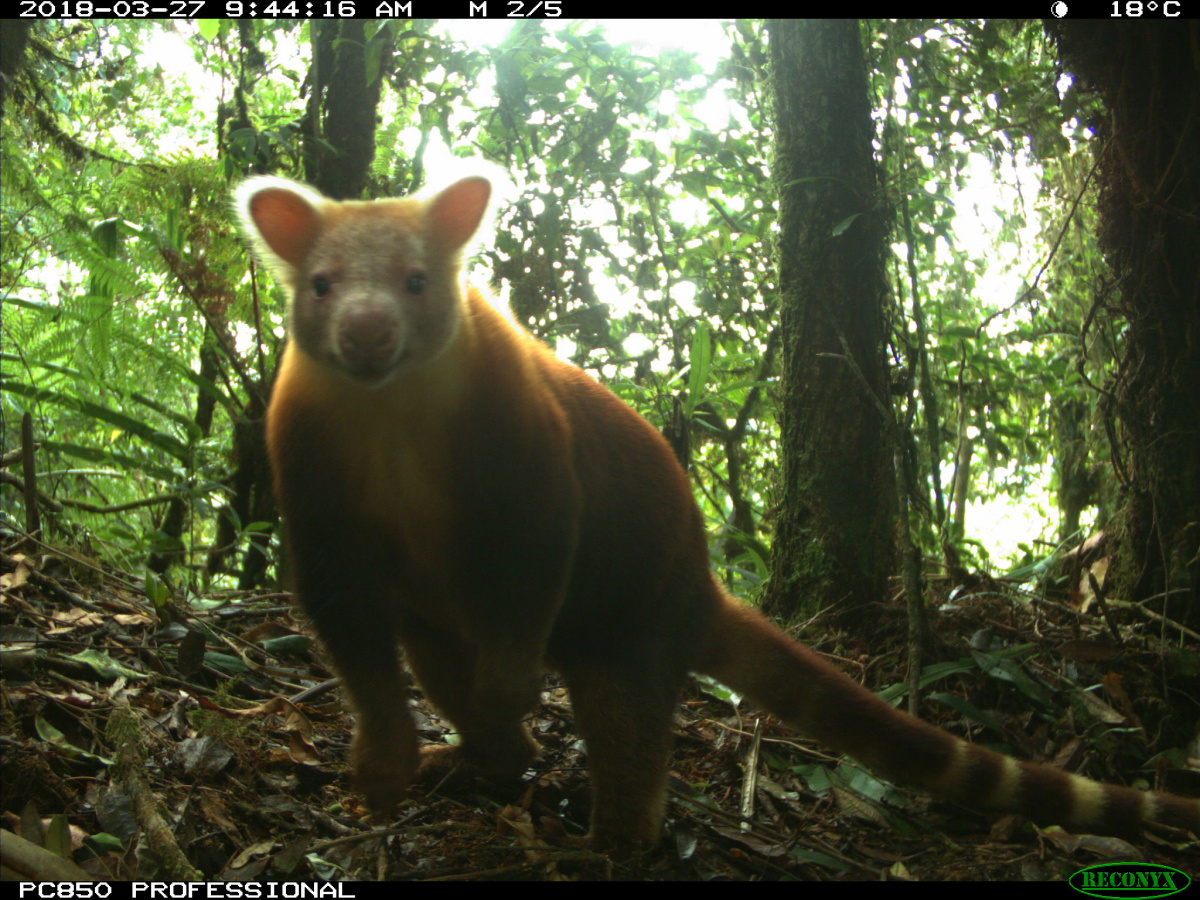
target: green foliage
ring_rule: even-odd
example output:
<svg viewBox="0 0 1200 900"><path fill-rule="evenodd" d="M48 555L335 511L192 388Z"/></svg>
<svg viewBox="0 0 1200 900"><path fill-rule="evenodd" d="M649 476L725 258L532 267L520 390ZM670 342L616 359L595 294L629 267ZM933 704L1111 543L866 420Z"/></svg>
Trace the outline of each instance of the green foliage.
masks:
<svg viewBox="0 0 1200 900"><path fill-rule="evenodd" d="M882 129L892 195L907 203L912 226L898 234L895 280L900 326L915 316L914 282L924 309L925 344L916 343L912 327L896 327L896 356L914 370L922 350L928 361L930 381L908 392L906 417L915 435L926 435L930 414L940 439L937 455L931 441L917 442L924 455L920 471L950 493L955 447L972 444L971 493L981 501L1004 493L1015 498L1037 488L1049 467L1058 481L1055 411L1066 397L1093 402L1095 395L1083 393L1080 372L1087 366L1100 381L1111 366L1111 349L1082 345L1079 336L1086 309L1104 277L1104 266L1090 238L1094 213L1082 176L1091 166L1077 98L1062 104L1055 90L1056 64L1039 26L987 21L946 23L903 21L882 23L872 32L878 59L876 89L888 114ZM998 190L992 208L964 208L962 190L978 175L980 159L988 159ZM991 243L982 254L960 251L961 232L977 231ZM948 519L937 521L930 522L941 539L963 539ZM1060 230L1068 238L1051 254ZM962 227L973 219L992 228ZM1092 444L1091 451L1103 457L1106 449Z"/></svg>
<svg viewBox="0 0 1200 900"><path fill-rule="evenodd" d="M772 386L779 367L770 155L771 124L762 27L746 20L728 24L714 65L687 51L618 43L593 23L518 22L494 48L453 39L454 30L419 21L377 23L366 30L370 48L393 38L393 55L367 54L384 75L370 192L402 194L437 176L436 148L504 165L518 187L483 255L521 322L563 354L598 376L658 427L683 425L690 439L691 476L714 535L716 564L739 589L752 590L766 578L778 439ZM313 39L308 22L229 21L173 24L132 22L40 22L6 108L2 170L4 442L11 447L22 411L35 415L44 491L110 507L156 495L187 496L184 564L196 568L216 538L215 516L229 496L234 424L257 415L256 398L269 382L282 331L279 298L247 278L247 257L230 227L227 196L231 181L254 169L302 177L306 148L322 141L305 91ZM899 405L919 458L918 537L931 552L946 538L971 547L933 503L935 487L950 497L955 447L971 440L969 497L1023 494L1055 467L1056 408L1095 402L1086 380L1103 381L1118 336L1090 312L1106 276L1094 244L1084 110L1073 89L1059 103L1053 60L1036 25L902 20L866 24L885 194L871 202L896 214L893 322ZM123 560L158 545L166 514L160 504L107 513L70 510L63 526L84 526ZM997 198L970 199L960 191L982 175L1005 185ZM237 517L238 546L267 526ZM964 241L962 222L982 220L982 241ZM2 512L19 522L16 493L5 487ZM930 378L917 379L922 353Z"/></svg>

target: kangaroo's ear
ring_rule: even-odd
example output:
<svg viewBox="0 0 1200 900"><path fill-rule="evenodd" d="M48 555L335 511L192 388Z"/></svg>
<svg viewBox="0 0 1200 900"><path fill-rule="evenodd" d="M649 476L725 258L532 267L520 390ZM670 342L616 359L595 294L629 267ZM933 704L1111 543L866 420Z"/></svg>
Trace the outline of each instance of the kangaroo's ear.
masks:
<svg viewBox="0 0 1200 900"><path fill-rule="evenodd" d="M487 211L492 189L489 180L481 176L471 176L457 181L441 191L427 202L426 220L429 232L443 242L447 249L458 249L467 244L479 228Z"/></svg>
<svg viewBox="0 0 1200 900"><path fill-rule="evenodd" d="M264 176L248 179L235 191L235 204L242 232L253 245L261 258L284 283L292 283L303 266L304 261L321 229L322 206L328 201L318 193L303 185L277 177Z"/></svg>

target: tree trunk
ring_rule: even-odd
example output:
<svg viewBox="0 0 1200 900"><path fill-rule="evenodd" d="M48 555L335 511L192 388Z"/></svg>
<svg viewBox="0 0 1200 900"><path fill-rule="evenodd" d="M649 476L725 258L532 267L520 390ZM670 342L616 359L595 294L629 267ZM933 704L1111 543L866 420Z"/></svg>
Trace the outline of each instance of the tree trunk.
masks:
<svg viewBox="0 0 1200 900"><path fill-rule="evenodd" d="M1116 378L1107 390L1109 410L1119 426L1111 457L1122 489L1109 531L1117 553L1110 573L1119 594L1136 601L1169 591L1175 616L1200 622L1200 265L1196 264L1200 241L1200 116L1200 67L1195 50L1200 44L1200 23L1189 21L1123 23L1064 20L1049 24L1067 69L1103 98L1107 115L1096 125L1100 141L1100 242L1119 288L1113 292L1125 323L1125 343Z"/></svg>
<svg viewBox="0 0 1200 900"><path fill-rule="evenodd" d="M334 199L358 199L362 197L373 158L377 119L383 73L387 71L393 44L393 31L389 25L379 29L370 41L366 41L364 20L349 19L336 22L326 21L310 23L314 35L312 77L314 88L309 109L309 126L314 130L306 146L306 178L326 195Z"/></svg>
<svg viewBox="0 0 1200 900"><path fill-rule="evenodd" d="M785 619L810 614L836 601L853 608L883 595L893 559L895 485L883 411L889 408L884 350L887 332L884 311L886 218L878 207L878 182L862 40L857 22L775 20L768 25L776 106L775 179L780 200L778 256L784 362L781 422L782 486L770 585L764 606Z"/></svg>

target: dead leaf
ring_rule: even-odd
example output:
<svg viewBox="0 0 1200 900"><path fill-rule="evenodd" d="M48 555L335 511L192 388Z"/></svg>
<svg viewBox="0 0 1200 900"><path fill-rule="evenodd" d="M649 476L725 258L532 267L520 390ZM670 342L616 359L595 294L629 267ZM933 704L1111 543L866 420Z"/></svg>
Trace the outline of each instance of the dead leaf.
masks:
<svg viewBox="0 0 1200 900"><path fill-rule="evenodd" d="M1135 711L1132 703L1125 689L1120 675L1110 671L1104 677L1101 683L1105 691L1115 705L1123 714L1128 723L1141 729L1142 725Z"/></svg>
<svg viewBox="0 0 1200 900"><path fill-rule="evenodd" d="M904 881L915 881L919 880L915 878L902 861L898 861L891 866L888 870L889 878Z"/></svg>
<svg viewBox="0 0 1200 900"><path fill-rule="evenodd" d="M765 857L784 857L788 854L785 846L776 842L766 841L756 837L751 832L742 832L738 829L714 823L711 827L713 831L721 835L731 842L742 845L757 855Z"/></svg>
<svg viewBox="0 0 1200 900"><path fill-rule="evenodd" d="M296 764L313 766L318 765L322 762L320 753L308 737L296 731L290 731L288 735L289 741L289 758Z"/></svg>
<svg viewBox="0 0 1200 900"><path fill-rule="evenodd" d="M886 828L888 824L887 820L875 806L852 792L833 786L832 790L840 810L844 815L868 821Z"/></svg>
<svg viewBox="0 0 1200 900"><path fill-rule="evenodd" d="M175 753L185 772L192 773L214 773L222 771L233 758L233 752L227 745L217 739L206 736L185 738L176 745Z"/></svg>
<svg viewBox="0 0 1200 900"><path fill-rule="evenodd" d="M278 844L272 840L264 840L256 843L242 850L230 860L227 869L239 869L249 863L252 859L269 854Z"/></svg>
<svg viewBox="0 0 1200 900"><path fill-rule="evenodd" d="M74 608L69 610L56 610L50 615L51 620L60 624L75 627L93 627L103 624L104 618L99 614L79 608Z"/></svg>
<svg viewBox="0 0 1200 900"><path fill-rule="evenodd" d="M138 626L136 625L150 626L155 624L155 620L151 617L140 613L119 613L112 616L114 623L124 626Z"/></svg>
<svg viewBox="0 0 1200 900"><path fill-rule="evenodd" d="M0 575L0 593L6 593L11 590L21 587L28 582L29 575L32 570L32 565L23 554L14 554L17 565L13 572Z"/></svg>

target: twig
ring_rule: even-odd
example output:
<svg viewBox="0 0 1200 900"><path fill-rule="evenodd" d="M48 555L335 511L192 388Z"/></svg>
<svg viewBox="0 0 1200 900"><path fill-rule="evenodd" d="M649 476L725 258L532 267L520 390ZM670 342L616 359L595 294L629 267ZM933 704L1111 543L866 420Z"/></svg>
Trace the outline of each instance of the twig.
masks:
<svg viewBox="0 0 1200 900"><path fill-rule="evenodd" d="M151 787L145 775L145 768L140 749L140 724L136 722L133 712L127 706L114 710L113 716L117 720L115 732L127 731L118 720L126 719L129 733L117 739L115 773L118 781L128 792L133 802L133 809L147 847L156 854L161 866L155 876L177 881L204 881L204 875L193 867L181 850L166 819L161 801Z"/></svg>

